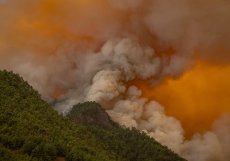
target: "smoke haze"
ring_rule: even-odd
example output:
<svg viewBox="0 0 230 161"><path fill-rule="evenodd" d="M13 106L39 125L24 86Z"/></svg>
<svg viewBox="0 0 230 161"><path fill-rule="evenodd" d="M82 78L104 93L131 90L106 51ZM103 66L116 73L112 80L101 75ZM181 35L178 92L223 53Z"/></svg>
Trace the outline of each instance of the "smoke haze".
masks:
<svg viewBox="0 0 230 161"><path fill-rule="evenodd" d="M37 90L41 93L43 98L49 102L55 104L54 108L63 113L68 112L73 104L85 101L96 101L102 105L114 121L127 127L134 127L145 132L150 136L190 161L228 161L230 156L230 118L226 113L230 113L229 104L230 91L229 87L230 39L230 2L223 0L101 0L37 0L33 1L27 0L0 0L0 69L13 70L21 75ZM187 126L192 132L190 140L185 137L186 131L186 115L179 109L185 109L195 120L199 116L205 118L212 116L209 122L209 126L200 131L191 126ZM184 74L192 72L197 63L201 64L199 70L202 74L189 74L183 82ZM193 113L197 105L193 99L199 97L202 102L203 110ZM164 86L165 80L179 80L176 84ZM204 88L211 89L215 92L205 92L204 96L199 90ZM192 84L191 88L183 88L187 82L198 82L198 84ZM190 97L188 90L197 91L197 97ZM170 99L170 94L175 96L179 101L173 103ZM208 71L210 80L206 80L202 75ZM217 106L225 106L222 108L210 106L213 102ZM167 107L172 105L171 112L167 112ZM185 100L186 104L181 105L179 100ZM148 83L147 87L143 87L144 83ZM198 120L201 125L203 120ZM218 115L211 115L218 112ZM213 93L213 97L208 96Z"/></svg>

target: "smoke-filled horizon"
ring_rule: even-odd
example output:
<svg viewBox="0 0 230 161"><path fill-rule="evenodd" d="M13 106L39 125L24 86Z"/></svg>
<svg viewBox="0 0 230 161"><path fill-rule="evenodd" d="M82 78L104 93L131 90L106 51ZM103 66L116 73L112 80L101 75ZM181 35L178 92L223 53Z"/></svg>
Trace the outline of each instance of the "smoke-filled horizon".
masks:
<svg viewBox="0 0 230 161"><path fill-rule="evenodd" d="M230 87L229 82L230 64L230 2L223 0L80 0L0 0L0 69L12 70L23 76L35 89L39 91L44 99L49 102L55 104L54 108L63 113L67 113L74 104L85 101L95 101L101 104L115 122L128 127L134 127L145 132L150 136L190 161L228 161L230 153L230 126L229 107ZM184 137L189 132L191 139Z"/></svg>

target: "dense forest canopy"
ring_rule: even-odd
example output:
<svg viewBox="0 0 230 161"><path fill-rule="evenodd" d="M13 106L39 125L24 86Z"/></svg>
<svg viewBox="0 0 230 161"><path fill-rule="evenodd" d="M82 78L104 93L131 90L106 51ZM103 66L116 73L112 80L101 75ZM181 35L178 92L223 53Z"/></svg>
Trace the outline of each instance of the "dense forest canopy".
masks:
<svg viewBox="0 0 230 161"><path fill-rule="evenodd" d="M0 161L53 161L60 157L68 161L185 161L166 147L162 146L153 139L150 138L145 134L135 129L128 129L120 126L112 122L108 116L100 107L100 105L94 102L87 102L74 106L71 112L65 117L58 114L49 104L42 100L40 95L26 82L18 75L5 71L0 71Z"/></svg>

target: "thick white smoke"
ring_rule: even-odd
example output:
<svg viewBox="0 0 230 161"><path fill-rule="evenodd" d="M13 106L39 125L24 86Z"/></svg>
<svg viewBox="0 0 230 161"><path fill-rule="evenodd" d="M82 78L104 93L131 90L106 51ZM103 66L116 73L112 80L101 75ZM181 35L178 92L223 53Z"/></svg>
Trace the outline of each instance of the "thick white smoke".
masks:
<svg viewBox="0 0 230 161"><path fill-rule="evenodd" d="M163 107L155 101L146 99L141 97L141 91L135 86L128 87L124 86L127 82L135 78L150 79L159 79L159 78L168 66L163 64L164 61L154 53L154 50L149 47L142 47L136 40L127 39L111 40L104 45L99 53L84 56L85 63L81 67L80 73L85 73L81 78L85 83L82 94L72 93L67 97L72 99L63 102L56 107L61 111L68 110L71 104L81 101L95 101L101 103L113 120L127 127L134 127L145 132L152 137L164 145L166 145L179 154L191 161L227 161L229 152L223 149L228 145L230 137L227 132L228 130L229 122L227 121L228 117L223 120L217 121L214 130L203 134L195 134L192 140L185 140L183 128L177 119L166 115ZM223 135L225 137L224 142L222 139Z"/></svg>
<svg viewBox="0 0 230 161"><path fill-rule="evenodd" d="M0 58L0 69L12 70L20 74L36 89L41 93L44 99L50 102L55 102L55 108L64 113L69 111L72 105L85 101L95 101L100 102L113 120L127 127L136 127L170 148L190 161L228 161L230 150L230 123L228 115L221 118L214 123L213 130L204 134L195 134L191 140L185 140L183 128L177 119L166 115L163 107L158 102L142 97L142 92L135 86L128 87L127 83L134 79L144 79L156 83L166 76L176 76L181 74L192 62L193 55L196 50L206 52L198 55L203 58L214 59L219 63L229 63L229 54L224 51L229 51L230 34L229 30L230 20L230 3L223 0L217 1L185 0L105 0L111 13L104 8L105 12L96 6L91 6L89 10L75 11L74 2L70 0L64 2L54 15L40 15L40 10L32 12L40 5L40 1L18 0L5 0L0 2ZM170 56L164 53L158 53L156 49L169 44L175 48L175 54ZM90 45L80 35L86 35L93 39ZM55 28L48 29L50 25L58 26L62 25L53 35ZM223 53L214 52L220 47L224 49ZM44 27L48 30L44 33L37 32ZM72 39L72 35L76 37L76 41ZM59 92L61 96L56 97ZM64 34L61 32L69 32Z"/></svg>

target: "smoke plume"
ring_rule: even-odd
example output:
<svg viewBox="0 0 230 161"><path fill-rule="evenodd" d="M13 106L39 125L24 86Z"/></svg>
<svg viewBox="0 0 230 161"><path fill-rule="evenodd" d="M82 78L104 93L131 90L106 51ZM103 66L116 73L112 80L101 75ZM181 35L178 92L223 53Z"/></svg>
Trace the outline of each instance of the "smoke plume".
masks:
<svg viewBox="0 0 230 161"><path fill-rule="evenodd" d="M183 100L188 100L187 94L180 94L174 85L165 88L156 89L164 84L166 80L180 80L194 68L194 64L209 64L207 68L215 66L219 68L209 75L214 75L222 72L227 77L220 77L229 81L230 47L230 2L223 0L112 0L37 0L33 1L27 0L0 0L0 69L13 70L21 75L37 90L41 93L43 98L55 106L58 111L64 114L69 111L74 104L85 101L96 101L102 105L114 121L127 127L134 127L146 133L190 161L228 161L230 145L230 118L226 113L230 112L228 108L230 104L229 99L230 92L228 83L223 84L211 77L208 85L213 87L214 93L219 87L221 90L216 97L225 97L226 109L210 106L215 99L209 99L210 104L203 101L204 110L199 113L193 113L193 108L188 105L184 105L170 110L176 113L181 117L174 117L167 112L167 107L162 105L170 102L170 94L167 98L162 93L174 92L175 97L183 96ZM186 117L179 109L187 109L192 116L201 115L209 115L213 110L209 107L219 109L222 116L215 116L214 122L209 122L212 126L205 129L205 132L195 131L190 138L186 136L186 128L180 118ZM191 91L199 90L206 86L200 81L196 87L191 87ZM190 75L187 79L195 82L196 75ZM200 98L205 100L210 93L206 91L204 96L200 96L198 91ZM155 97L148 97L148 94L153 92ZM202 65L199 71L207 71ZM142 88L144 83L148 84L146 88ZM195 104L193 99L189 104Z"/></svg>

